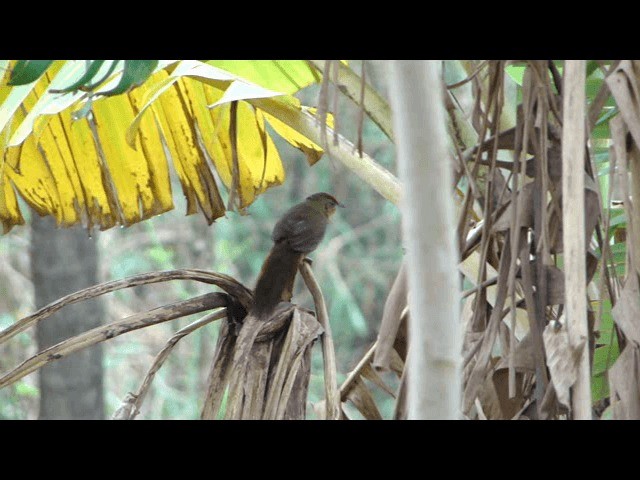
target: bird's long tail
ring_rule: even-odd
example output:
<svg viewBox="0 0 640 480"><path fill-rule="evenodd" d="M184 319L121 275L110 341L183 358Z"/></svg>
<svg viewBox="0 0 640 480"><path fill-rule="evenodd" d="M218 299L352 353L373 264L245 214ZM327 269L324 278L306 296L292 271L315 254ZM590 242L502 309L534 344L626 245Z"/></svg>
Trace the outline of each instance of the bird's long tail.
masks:
<svg viewBox="0 0 640 480"><path fill-rule="evenodd" d="M264 262L256 284L254 295L254 310L258 315L263 316L269 313L282 301L290 301L292 295L294 282L299 263L303 259L304 254L293 251L285 242L281 242L274 245Z"/></svg>

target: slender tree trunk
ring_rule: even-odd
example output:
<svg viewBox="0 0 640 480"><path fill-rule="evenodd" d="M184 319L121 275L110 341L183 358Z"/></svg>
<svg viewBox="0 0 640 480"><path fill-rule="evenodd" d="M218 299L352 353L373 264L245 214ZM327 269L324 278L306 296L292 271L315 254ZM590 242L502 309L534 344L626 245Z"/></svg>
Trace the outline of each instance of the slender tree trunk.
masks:
<svg viewBox="0 0 640 480"><path fill-rule="evenodd" d="M86 231L78 228L70 229L56 229L52 217L41 218L34 214L31 242L31 267L35 293L35 305L39 308L65 295L97 283L97 265L98 259L95 239L89 238ZM40 419L104 419L102 348L98 345L81 351L43 367L39 372L40 395ZM42 349L101 324L104 316L104 310L100 300L90 300L69 306L40 323L37 328L38 349Z"/></svg>
<svg viewBox="0 0 640 480"><path fill-rule="evenodd" d="M460 419L461 387L461 331L459 323L458 254L456 250L451 168L452 164L448 151L445 112L443 103L440 61L392 61L390 91L394 115L394 128L400 177L403 183L401 203L404 244L407 251L409 289L410 325L408 364L408 419Z"/></svg>
<svg viewBox="0 0 640 480"><path fill-rule="evenodd" d="M562 157L563 161L562 182L563 236L565 275L566 317L570 343L574 351L579 351L578 373L572 396L574 419L592 419L587 311L586 290L586 273L585 216L584 170L585 154L585 61L579 60L565 61L564 85Z"/></svg>

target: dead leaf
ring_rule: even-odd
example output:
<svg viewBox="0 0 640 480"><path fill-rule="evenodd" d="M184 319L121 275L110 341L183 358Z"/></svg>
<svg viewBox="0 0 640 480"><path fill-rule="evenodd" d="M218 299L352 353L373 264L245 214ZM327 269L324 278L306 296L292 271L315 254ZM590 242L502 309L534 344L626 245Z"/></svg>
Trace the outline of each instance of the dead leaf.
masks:
<svg viewBox="0 0 640 480"><path fill-rule="evenodd" d="M558 400L567 407L570 407L570 387L573 386L577 378L578 370L578 363L581 351L585 344L577 351L571 347L566 326L559 322L551 322L545 329L543 333L543 338L546 352L547 362Z"/></svg>
<svg viewBox="0 0 640 480"><path fill-rule="evenodd" d="M546 274L546 284L547 288L546 305L558 305L565 304L564 275L563 271L553 265L545 265ZM536 265L536 261L530 262L531 268L532 280L534 285L538 285L536 276L537 272Z"/></svg>
<svg viewBox="0 0 640 480"><path fill-rule="evenodd" d="M361 371L361 375L365 378L373 383L381 389L393 397L395 397L395 392L387 385L373 368L370 364L366 364Z"/></svg>
<svg viewBox="0 0 640 480"><path fill-rule="evenodd" d="M513 398L509 398L508 391L508 369L501 369L495 371L491 377L495 390L501 413L501 418L506 419L510 419L514 417L523 406L525 402L523 391L523 384L524 374L516 371L516 393Z"/></svg>
<svg viewBox="0 0 640 480"><path fill-rule="evenodd" d="M406 420L408 415L407 410L407 389L406 370L402 375L398 389L396 397L397 398L396 402L393 416L394 420Z"/></svg>
<svg viewBox="0 0 640 480"><path fill-rule="evenodd" d="M549 146L547 150L547 170L549 178L556 188L560 185L562 174L561 151L561 141L552 137L549 140ZM527 162L526 174L531 177L535 177L535 159Z"/></svg>
<svg viewBox="0 0 640 480"><path fill-rule="evenodd" d="M382 420L382 416L379 411L376 405L372 395L366 385L360 377L355 380L353 387L348 395L348 399L352 402L364 417L365 419L372 420Z"/></svg>
<svg viewBox="0 0 640 480"><path fill-rule="evenodd" d="M514 369L519 372L535 372L535 362L534 349L531 334L529 331L520 342L519 341L513 351L514 357ZM504 369L508 368L508 357L504 357L496 364L496 370Z"/></svg>
<svg viewBox="0 0 640 480"><path fill-rule="evenodd" d="M547 275L546 281L547 291L546 301L547 305L555 305L564 304L565 300L564 273L558 268L552 265L545 265L545 268Z"/></svg>
<svg viewBox="0 0 640 480"><path fill-rule="evenodd" d="M594 275L597 270L599 262L599 259L593 251L587 250L586 266L587 270L586 280L588 284L592 279Z"/></svg>
<svg viewBox="0 0 640 480"><path fill-rule="evenodd" d="M609 371L609 380L611 395L611 405L613 409L613 419L632 419L636 420L640 419L640 376L639 372L640 362L640 353L638 347L632 344L628 344Z"/></svg>
<svg viewBox="0 0 640 480"><path fill-rule="evenodd" d="M403 261L390 290L385 303L379 332L378 334L377 345L373 360L373 365L376 369L385 371L389 369L390 359L390 353L395 343L401 321L401 316L402 312L407 305L407 294L408 288L406 270L406 262Z"/></svg>
<svg viewBox="0 0 640 480"><path fill-rule="evenodd" d="M511 254L511 249L508 238L505 243L500 261L498 277L498 291L494 307L491 314L480 345L475 356L476 361L471 370L464 386L463 403L463 413L468 413L475 401L484 383L490 367L491 355L497 335L502 317L502 312L507 295L507 290L506 285Z"/></svg>
<svg viewBox="0 0 640 480"><path fill-rule="evenodd" d="M483 386L478 393L477 400L481 404L482 412L478 411L479 418L483 414L490 420L503 418L499 400L495 387L495 385L492 380L492 374L489 374L485 379Z"/></svg>
<svg viewBox="0 0 640 480"><path fill-rule="evenodd" d="M585 188L585 237L586 245L589 245L592 236L600 216L600 207L597 192L590 188ZM549 214L549 233L550 253L554 254L563 252L562 238L563 232L561 218L558 216L563 213L557 209L552 208ZM562 203L561 194L558 199L559 204ZM585 177L585 185L587 180L590 177Z"/></svg>
<svg viewBox="0 0 640 480"><path fill-rule="evenodd" d="M518 194L518 196L523 195L522 200L517 200L520 208L519 216L520 220L520 227L532 227L534 222L533 209L533 200L534 184L528 182ZM512 202L510 202L500 215L493 225L492 232L506 231L511 228Z"/></svg>
<svg viewBox="0 0 640 480"><path fill-rule="evenodd" d="M640 97L636 80L636 74L634 70L634 64L629 60L623 60L618 66L614 72L606 78L606 81L619 109L622 116L636 144L640 146Z"/></svg>
<svg viewBox="0 0 640 480"><path fill-rule="evenodd" d="M625 336L630 340L640 346L640 291L638 277L632 273L628 275L621 295L612 310L612 314L616 323L622 330Z"/></svg>
<svg viewBox="0 0 640 480"><path fill-rule="evenodd" d="M399 354L395 348L391 353L390 369L399 377L403 375L405 365L406 355L406 347L404 353L404 358ZM407 321L403 321L403 325L406 325ZM406 340L404 344L406 346Z"/></svg>

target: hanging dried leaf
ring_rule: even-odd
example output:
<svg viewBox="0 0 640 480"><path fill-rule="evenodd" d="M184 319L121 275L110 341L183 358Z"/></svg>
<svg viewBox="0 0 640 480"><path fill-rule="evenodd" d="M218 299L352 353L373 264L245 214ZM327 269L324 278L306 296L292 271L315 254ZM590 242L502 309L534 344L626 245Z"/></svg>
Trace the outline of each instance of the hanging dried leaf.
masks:
<svg viewBox="0 0 640 480"><path fill-rule="evenodd" d="M362 369L361 374L363 378L365 378L373 383L391 396L395 398L395 393L382 379L376 371L371 365L372 364L368 364Z"/></svg>
<svg viewBox="0 0 640 480"><path fill-rule="evenodd" d="M500 260L498 279L498 291L494 307L476 355L476 362L470 373L464 389L463 402L463 412L467 414L472 407L476 397L482 388L487 374L490 367L491 355L496 338L507 294L506 282L511 254L511 250L507 241Z"/></svg>
<svg viewBox="0 0 640 480"><path fill-rule="evenodd" d="M534 184L530 183L524 186L522 190L518 193L518 197L522 196L522 199L517 201L519 209L520 227L533 227L534 220L533 209L533 200ZM494 224L492 230L494 232L499 232L511 229L513 203L510 202L500 215Z"/></svg>
<svg viewBox="0 0 640 480"><path fill-rule="evenodd" d="M577 351L571 347L566 326L559 322L555 322L548 324L543 333L543 336L547 359L547 363L551 374L551 378L559 401L567 407L570 407L570 387L573 386L577 378L578 366L581 351Z"/></svg>
<svg viewBox="0 0 640 480"><path fill-rule="evenodd" d="M406 370L402 375L398 389L397 398L393 416L394 420L406 420L408 416L407 407L407 389Z"/></svg>
<svg viewBox="0 0 640 480"><path fill-rule="evenodd" d="M503 416L495 386L492 380L492 374L488 374L486 378L476 400L476 407L478 418L482 419L483 415L487 419L491 420L504 418Z"/></svg>
<svg viewBox="0 0 640 480"><path fill-rule="evenodd" d="M611 395L611 403L614 419L625 419L636 420L640 419L640 351L636 345L632 344L628 344L619 357L614 365L609 369L609 380Z"/></svg>
<svg viewBox="0 0 640 480"><path fill-rule="evenodd" d="M500 409L501 415L499 418L508 419L513 418L524 405L525 399L523 392L523 386L524 374L516 371L515 394L511 399L508 393L508 369L501 369L495 371L491 377Z"/></svg>
<svg viewBox="0 0 640 480"><path fill-rule="evenodd" d="M618 66L606 79L606 81L612 94L615 99L621 114L636 144L640 146L640 94L636 79L636 74L633 61L627 60L623 60Z"/></svg>
<svg viewBox="0 0 640 480"><path fill-rule="evenodd" d="M350 392L348 395L348 399L352 402L364 417L365 419L372 420L382 420L382 417L369 390L361 378L356 379Z"/></svg>
<svg viewBox="0 0 640 480"><path fill-rule="evenodd" d="M546 302L547 305L559 305L564 304L565 300L564 293L565 295L564 284L564 274L562 270L552 265L545 265L544 267L547 274L546 277L546 285L547 289ZM530 262L532 274L532 279L534 284L538 286L537 277L536 261Z"/></svg>
<svg viewBox="0 0 640 480"><path fill-rule="evenodd" d="M514 360L514 368L520 372L535 372L535 362L534 351L531 337L531 333L528 333L516 346L513 350ZM496 365L496 370L504 369L508 367L508 359L503 357Z"/></svg>
<svg viewBox="0 0 640 480"><path fill-rule="evenodd" d="M586 244L589 245L592 236L600 218L600 206L597 192L592 188L585 188L585 223L585 234ZM549 225L550 253L563 253L562 238L562 222L560 218L561 210L552 208L549 214ZM561 203L561 195L557 200ZM585 177L585 184L589 183Z"/></svg>
<svg viewBox="0 0 640 480"><path fill-rule="evenodd" d="M616 323L622 330L625 336L637 344L640 344L640 291L638 277L632 273L629 274L620 297L613 308L612 313Z"/></svg>

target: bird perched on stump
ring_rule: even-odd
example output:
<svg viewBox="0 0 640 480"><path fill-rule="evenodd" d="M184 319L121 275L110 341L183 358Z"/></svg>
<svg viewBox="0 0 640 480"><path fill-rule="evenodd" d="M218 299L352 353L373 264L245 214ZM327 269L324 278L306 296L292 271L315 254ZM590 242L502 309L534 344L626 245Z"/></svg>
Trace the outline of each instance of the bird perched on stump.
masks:
<svg viewBox="0 0 640 480"><path fill-rule="evenodd" d="M303 202L294 206L286 212L276 224L272 234L273 246L264 262L256 284L254 295L254 311L263 318L269 313L282 301L290 301L292 295L294 281L299 264L307 254L315 250L324 237L329 219L334 213L337 206L344 207L336 198L329 194L321 192L311 195Z"/></svg>

